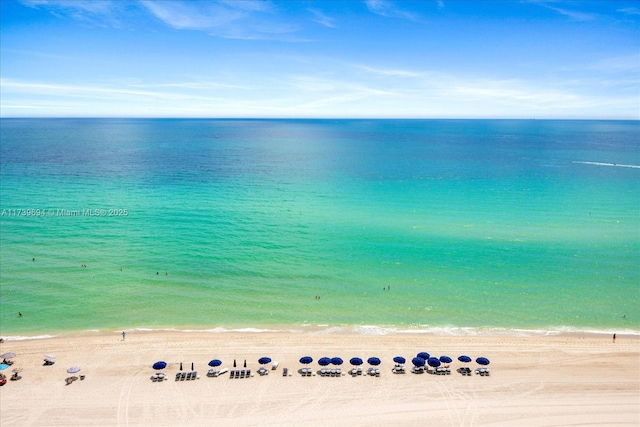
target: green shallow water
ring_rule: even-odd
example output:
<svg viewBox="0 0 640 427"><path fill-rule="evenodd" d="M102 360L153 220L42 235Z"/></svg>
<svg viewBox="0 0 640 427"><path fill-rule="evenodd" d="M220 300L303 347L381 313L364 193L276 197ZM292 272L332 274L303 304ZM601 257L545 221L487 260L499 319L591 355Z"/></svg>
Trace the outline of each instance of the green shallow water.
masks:
<svg viewBox="0 0 640 427"><path fill-rule="evenodd" d="M1 120L0 325L2 335L28 335L99 329L152 328L200 329L315 325L444 330L466 328L627 330L640 331L640 168L612 165L640 165L639 122L442 120L408 121L362 120ZM27 215L19 209L40 209L40 216ZM611 167L578 163L582 161L609 163Z"/></svg>

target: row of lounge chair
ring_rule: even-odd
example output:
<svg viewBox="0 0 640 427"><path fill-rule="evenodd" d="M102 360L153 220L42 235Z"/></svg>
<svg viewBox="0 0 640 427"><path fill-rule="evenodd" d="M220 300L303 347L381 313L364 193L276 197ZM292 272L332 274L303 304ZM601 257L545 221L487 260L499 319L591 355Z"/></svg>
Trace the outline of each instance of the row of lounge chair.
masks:
<svg viewBox="0 0 640 427"><path fill-rule="evenodd" d="M406 372L406 370L404 364L396 364L392 369L392 373L397 374L405 374Z"/></svg>
<svg viewBox="0 0 640 427"><path fill-rule="evenodd" d="M318 375L325 377L338 377L342 376L342 373L341 368L323 368L318 371Z"/></svg>
<svg viewBox="0 0 640 427"><path fill-rule="evenodd" d="M306 376L312 376L313 374L313 372L311 368L301 368L299 371L299 372L303 377Z"/></svg>
<svg viewBox="0 0 640 427"><path fill-rule="evenodd" d="M468 367L461 367L457 369L457 372L464 376L471 376L472 374L472 372L470 368Z"/></svg>
<svg viewBox="0 0 640 427"><path fill-rule="evenodd" d="M221 370L216 370L212 368L208 370L207 375L209 377L217 377L226 373L228 370L227 368L219 369Z"/></svg>
<svg viewBox="0 0 640 427"><path fill-rule="evenodd" d="M166 380L167 378L165 374L163 373L155 373L157 374L153 374L151 377L152 382L161 382Z"/></svg>
<svg viewBox="0 0 640 427"><path fill-rule="evenodd" d="M451 369L448 367L437 367L433 372L432 370L432 374L439 375L450 375L451 373Z"/></svg>
<svg viewBox="0 0 640 427"><path fill-rule="evenodd" d="M350 375L354 377L360 375L362 375L362 367L353 367L349 372Z"/></svg>
<svg viewBox="0 0 640 427"><path fill-rule="evenodd" d="M477 368L475 372L479 375L482 376L489 376L490 374L489 368Z"/></svg>
<svg viewBox="0 0 640 427"><path fill-rule="evenodd" d="M231 370L230 373L230 378L232 379L245 378L249 378L253 375L252 374L250 369L246 369L241 370Z"/></svg>
<svg viewBox="0 0 640 427"><path fill-rule="evenodd" d="M380 369L371 367L367 369L367 374L371 376L379 377L380 375Z"/></svg>
<svg viewBox="0 0 640 427"><path fill-rule="evenodd" d="M175 380L176 381L194 380L198 379L197 372L198 371L192 371L190 372L180 372L176 373Z"/></svg>

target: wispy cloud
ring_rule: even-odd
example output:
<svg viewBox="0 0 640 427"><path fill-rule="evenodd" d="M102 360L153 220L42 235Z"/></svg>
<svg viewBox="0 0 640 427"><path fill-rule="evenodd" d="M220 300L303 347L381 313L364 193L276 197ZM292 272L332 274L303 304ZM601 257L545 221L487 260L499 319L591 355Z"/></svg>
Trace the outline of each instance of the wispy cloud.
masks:
<svg viewBox="0 0 640 427"><path fill-rule="evenodd" d="M590 69L612 73L619 72L640 72L640 53L635 53L635 54L624 56L619 56L602 59L589 67Z"/></svg>
<svg viewBox="0 0 640 427"><path fill-rule="evenodd" d="M539 5L553 11L570 18L575 21L591 21L597 19L597 14L589 13L558 7L552 4L555 2L535 0L530 0L526 2Z"/></svg>
<svg viewBox="0 0 640 427"><path fill-rule="evenodd" d="M390 1L386 0L365 0L365 3L369 11L376 14L384 17L404 19L413 21L417 21L420 19L419 15L399 8L396 4Z"/></svg>
<svg viewBox="0 0 640 427"><path fill-rule="evenodd" d="M617 13L618 12L628 15L640 15L640 9L639 9L635 7L631 7L627 8L617 9Z"/></svg>
<svg viewBox="0 0 640 427"><path fill-rule="evenodd" d="M20 0L22 4L28 7L38 9L45 9L55 16L62 18L67 18L82 22L89 25L115 27L122 27L122 22L120 18L120 14L126 6L126 3L112 0L90 1L66 0Z"/></svg>
<svg viewBox="0 0 640 427"><path fill-rule="evenodd" d="M364 65L355 65L355 67L364 71L368 73L383 76L409 77L410 78L423 76L424 74L420 72L399 69L381 68L376 68Z"/></svg>
<svg viewBox="0 0 640 427"><path fill-rule="evenodd" d="M313 15L313 21L322 25L329 28L337 28L336 24L334 19L329 17L326 15L321 11L317 9L308 9Z"/></svg>
<svg viewBox="0 0 640 427"><path fill-rule="evenodd" d="M192 30L205 31L209 34L225 38L254 40L252 39L265 39L289 41L301 41L290 35L299 30L298 24L281 19L275 12L276 8L269 2L259 1L207 1L141 0L141 4L156 18L169 27L179 30Z"/></svg>

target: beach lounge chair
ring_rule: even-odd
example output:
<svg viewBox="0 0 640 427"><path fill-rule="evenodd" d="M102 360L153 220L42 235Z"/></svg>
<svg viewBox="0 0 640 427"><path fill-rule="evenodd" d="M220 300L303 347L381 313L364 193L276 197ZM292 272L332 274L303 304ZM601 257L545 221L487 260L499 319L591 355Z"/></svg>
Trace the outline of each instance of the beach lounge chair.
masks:
<svg viewBox="0 0 640 427"><path fill-rule="evenodd" d="M283 368L283 375L284 377L288 376L288 368L284 367L286 368Z"/></svg>
<svg viewBox="0 0 640 427"><path fill-rule="evenodd" d="M252 375L251 370L249 369L247 370L246 371L246 378L250 378Z"/></svg>
<svg viewBox="0 0 640 427"><path fill-rule="evenodd" d="M236 376L236 370L231 370L230 373L230 379L234 379Z"/></svg>
<svg viewBox="0 0 640 427"><path fill-rule="evenodd" d="M228 373L228 368L224 368L222 369L218 371L217 371L215 376L219 376L225 374L227 371Z"/></svg>
<svg viewBox="0 0 640 427"><path fill-rule="evenodd" d="M187 379L187 374L186 372L182 372L181 375L180 380L183 381Z"/></svg>
<svg viewBox="0 0 640 427"><path fill-rule="evenodd" d="M181 374L180 372L177 372L175 376L175 381L176 381L180 380Z"/></svg>
<svg viewBox="0 0 640 427"><path fill-rule="evenodd" d="M192 374L192 380L194 380L198 379L198 373L197 371L193 371Z"/></svg>
<svg viewBox="0 0 640 427"><path fill-rule="evenodd" d="M276 370L279 365L279 362L277 361L275 361L272 363L271 370Z"/></svg>

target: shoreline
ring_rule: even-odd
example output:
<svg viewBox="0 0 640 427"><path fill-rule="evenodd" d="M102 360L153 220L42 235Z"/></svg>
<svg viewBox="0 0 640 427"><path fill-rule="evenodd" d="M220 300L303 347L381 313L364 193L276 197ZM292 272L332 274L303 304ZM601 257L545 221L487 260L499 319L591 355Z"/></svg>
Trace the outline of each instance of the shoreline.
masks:
<svg viewBox="0 0 640 427"><path fill-rule="evenodd" d="M23 368L22 380L9 382L0 388L0 419L3 426L146 425L299 426L377 425L394 426L427 425L503 425L636 424L640 419L640 381L640 336L619 336L615 344L609 336L568 334L553 336L517 337L504 335L458 336L401 334L373 335L334 333L330 334L275 332L232 332L130 331L125 338L114 332L4 342L0 344L0 353L16 352L15 365ZM298 373L301 356L312 356L314 361L309 367L316 371L320 357L340 357L344 359L343 372L350 370L350 357L360 357L365 361L372 356L381 358L380 377L345 375L339 378L303 377ZM421 351L452 357L451 375L391 374L394 356L404 356L410 369L412 357ZM222 360L221 368L233 369L234 358L240 370L246 359L248 368L255 372L263 355L279 361L279 368L264 377L230 380L229 374L216 378L206 377L209 359ZM456 358L463 354L489 358L491 376L464 376L455 371L463 365ZM165 361L168 380L161 383L151 382L152 364L160 360ZM182 363L185 370L191 371L191 362L200 378L194 381L174 381ZM66 386L67 368L79 366L85 379ZM43 366L43 354L56 355L54 366ZM282 377L283 367L288 367L292 376ZM467 365L475 370L476 362Z"/></svg>
<svg viewBox="0 0 640 427"><path fill-rule="evenodd" d="M408 327L365 325L261 325L257 326L220 326L209 328L199 328L195 327L183 328L170 327L162 328L132 327L124 329L127 333L169 333L174 332L183 333L225 334L236 333L240 334L251 333L276 333L330 335L334 334L345 335L380 336L395 335L437 336L452 337L497 336L520 337L571 336L611 336L614 332L617 336L640 339L640 331L628 328L612 329L614 328L601 329L570 327L551 327L544 329L538 328L472 327L439 326L435 327L422 326ZM30 334L4 334L0 337L6 341L15 341L57 338L92 336L120 334L122 329L93 329L95 330L47 331Z"/></svg>

